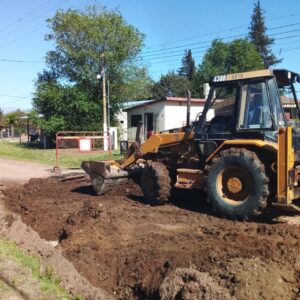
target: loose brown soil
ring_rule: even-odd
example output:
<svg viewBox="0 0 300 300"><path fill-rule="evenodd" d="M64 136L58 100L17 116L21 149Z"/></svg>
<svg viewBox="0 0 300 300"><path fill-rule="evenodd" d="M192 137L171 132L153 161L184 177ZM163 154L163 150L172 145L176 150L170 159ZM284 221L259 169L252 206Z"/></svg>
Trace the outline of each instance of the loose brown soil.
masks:
<svg viewBox="0 0 300 300"><path fill-rule="evenodd" d="M50 241L59 240L63 253L74 265L77 270L95 286L103 289L120 299L298 299L300 295L299 289L300 263L300 230L299 226L273 222L271 217L253 222L238 222L222 219L214 215L206 204L204 194L178 191L172 196L172 201L169 205L152 207L144 203L139 187L132 182L122 185L104 196L96 196L89 183L72 181L64 182L53 179L33 179L23 187L14 187L5 191L5 200L7 208L21 215L23 221L37 231L41 237Z"/></svg>

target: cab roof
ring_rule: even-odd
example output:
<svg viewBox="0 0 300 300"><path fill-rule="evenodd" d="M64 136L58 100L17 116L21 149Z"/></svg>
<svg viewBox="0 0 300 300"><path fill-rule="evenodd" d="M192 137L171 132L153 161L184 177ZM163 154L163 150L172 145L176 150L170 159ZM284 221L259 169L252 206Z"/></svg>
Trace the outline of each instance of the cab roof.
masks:
<svg viewBox="0 0 300 300"><path fill-rule="evenodd" d="M279 88L286 86L288 86L296 81L299 82L300 80L300 75L297 73L284 69L274 69L273 72L276 78L277 83Z"/></svg>
<svg viewBox="0 0 300 300"><path fill-rule="evenodd" d="M294 80L300 81L300 75L294 72L288 70L282 69L273 69L275 70L267 69L263 69L265 70L261 70L246 72L229 74L225 75L219 75L214 77L212 81L212 83L226 82L235 81L239 81L259 78L276 77L276 80L279 87L282 87L287 86L294 82L296 81Z"/></svg>

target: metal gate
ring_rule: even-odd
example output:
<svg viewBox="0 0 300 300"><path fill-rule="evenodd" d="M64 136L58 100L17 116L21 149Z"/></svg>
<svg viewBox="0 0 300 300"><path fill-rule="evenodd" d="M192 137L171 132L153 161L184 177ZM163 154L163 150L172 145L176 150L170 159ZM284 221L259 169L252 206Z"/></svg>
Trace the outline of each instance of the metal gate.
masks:
<svg viewBox="0 0 300 300"><path fill-rule="evenodd" d="M104 133L99 131L59 131L56 135L56 164L54 168L55 172L60 173L60 161L63 155L65 157L83 154L101 154L101 160L111 160L112 156L112 151L110 134L108 132ZM107 144L109 150L104 150L105 141Z"/></svg>

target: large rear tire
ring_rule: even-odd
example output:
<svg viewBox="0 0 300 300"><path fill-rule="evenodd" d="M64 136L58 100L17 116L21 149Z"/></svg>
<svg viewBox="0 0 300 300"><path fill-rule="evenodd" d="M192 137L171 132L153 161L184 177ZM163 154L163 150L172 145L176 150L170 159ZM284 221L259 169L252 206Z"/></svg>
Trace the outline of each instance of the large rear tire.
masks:
<svg viewBox="0 0 300 300"><path fill-rule="evenodd" d="M255 153L243 148L232 148L221 152L213 159L211 164L208 168L207 189L208 197L208 201L214 210L226 217L232 219L246 220L254 217L260 214L267 205L269 191L268 184L269 180L266 175L264 166Z"/></svg>
<svg viewBox="0 0 300 300"><path fill-rule="evenodd" d="M171 186L171 181L168 170L164 164L159 162L148 161L147 166L143 168L140 179L142 189L144 198L148 204L154 205L163 204L167 202L170 196Z"/></svg>

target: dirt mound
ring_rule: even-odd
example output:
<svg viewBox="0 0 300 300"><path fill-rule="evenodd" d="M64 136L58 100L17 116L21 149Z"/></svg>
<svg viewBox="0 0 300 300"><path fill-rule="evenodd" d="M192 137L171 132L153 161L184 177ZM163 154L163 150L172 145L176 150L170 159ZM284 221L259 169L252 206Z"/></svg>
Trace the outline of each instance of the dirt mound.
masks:
<svg viewBox="0 0 300 300"><path fill-rule="evenodd" d="M300 227L277 223L272 220L262 220L258 223L250 222L238 222L217 218L205 204L205 194L187 191L173 193L171 204L154 207L144 203L139 187L132 182L125 185L120 185L114 190L103 196L96 196L90 184L73 181L62 182L52 179L31 180L24 188L12 188L6 191L5 203L9 209L20 214L24 222L36 230L40 236L48 240L60 240L60 246L64 254L74 265L78 272L89 280L94 286L102 288L121 299L160 299L160 286L177 269L184 270L192 265L195 270L194 278L177 293L186 293L195 286L200 287L205 285L197 272L209 274L234 296L240 299L266 299L267 288L272 286L270 275L280 270L277 280L282 280L270 294L275 299L292 299L298 296L299 261L298 254L300 247Z"/></svg>
<svg viewBox="0 0 300 300"><path fill-rule="evenodd" d="M80 275L72 263L63 256L60 249L55 249L52 242L48 242L40 238L38 234L20 220L20 216L13 214L7 212L1 201L0 203L0 228L1 238L8 239L14 242L30 255L38 258L41 264L39 272L44 276L49 277L49 283L51 278L55 281L59 279L60 285L73 295L76 300L81 294L85 299L100 300L109 300L114 298L104 291L91 285L88 280ZM1 274L1 293L5 292L7 286L3 285L4 281L9 287L18 292L20 287L25 293L19 293L18 298L13 295L5 295L3 299L19 299L20 294L22 299L36 299L36 297L40 299L57 299L56 295L38 295L38 289L39 288L49 293L49 286L45 285L41 285L41 282L31 282L35 274L26 275L26 268L36 268L36 265L33 266L29 259L23 258L23 266L19 265L18 270L14 269L17 263L22 263L22 255L13 250L11 254L15 257L2 261L1 267L8 267ZM1 248L2 260L4 255L7 250L2 244ZM34 285L39 285L37 289Z"/></svg>
<svg viewBox="0 0 300 300"><path fill-rule="evenodd" d="M220 286L216 280L207 273L198 271L192 268L178 268L168 276L164 279L159 289L159 294L162 300L179 300L190 299L217 300L221 300L236 299L229 292L228 290Z"/></svg>
<svg viewBox="0 0 300 300"><path fill-rule="evenodd" d="M261 258L257 257L255 258L235 258L228 261L225 266L224 270L220 272L220 268L218 271L220 277L225 278L224 284L227 284L237 298L238 299L257 299L257 291L259 291L259 298L268 300L277 299L293 299L297 295L298 297L297 279L295 276L299 273L289 263L270 261L265 261Z"/></svg>
<svg viewBox="0 0 300 300"><path fill-rule="evenodd" d="M80 208L77 212L73 213L72 213L66 218L65 225L58 233L58 238L60 242L65 239L66 239L71 235L73 230L72 231L73 226L86 226L89 222L90 220L94 220L98 219L103 211L101 208L103 204L94 203L96 202L92 203L91 201L87 200L88 201L83 202L82 208Z"/></svg>

